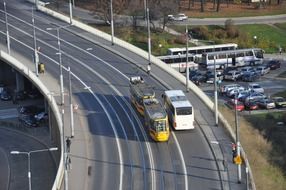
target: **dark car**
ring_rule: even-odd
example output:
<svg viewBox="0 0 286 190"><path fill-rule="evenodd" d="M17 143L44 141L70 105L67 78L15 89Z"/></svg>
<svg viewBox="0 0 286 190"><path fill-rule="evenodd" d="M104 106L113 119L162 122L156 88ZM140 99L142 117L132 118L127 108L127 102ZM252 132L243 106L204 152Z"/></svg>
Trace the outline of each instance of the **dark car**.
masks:
<svg viewBox="0 0 286 190"><path fill-rule="evenodd" d="M1 94L0 97L0 99L4 101L8 101L12 99L12 97L10 93L7 89L4 89Z"/></svg>
<svg viewBox="0 0 286 190"><path fill-rule="evenodd" d="M41 95L41 94L37 89L33 89L27 92L27 96L32 99L36 99L40 97Z"/></svg>
<svg viewBox="0 0 286 190"><path fill-rule="evenodd" d="M25 116L21 116L19 117L19 121L23 124L28 127L37 127L39 126L38 122L33 115L23 115Z"/></svg>
<svg viewBox="0 0 286 190"><path fill-rule="evenodd" d="M254 101L248 101L250 102L246 102L244 105L246 110L257 110L259 108L256 102Z"/></svg>
<svg viewBox="0 0 286 190"><path fill-rule="evenodd" d="M260 74L259 74L256 72L255 72L249 71L251 72L246 72L242 74L244 75L241 75L241 80L247 82L253 82L259 79L260 78Z"/></svg>
<svg viewBox="0 0 286 190"><path fill-rule="evenodd" d="M22 107L18 107L18 113L21 115L35 115L35 114L40 112L41 110L41 109L35 106L20 106Z"/></svg>
<svg viewBox="0 0 286 190"><path fill-rule="evenodd" d="M199 73L199 71L197 70L193 70L189 69L189 79L192 80L190 79Z"/></svg>
<svg viewBox="0 0 286 190"><path fill-rule="evenodd" d="M278 60L270 60L272 61L268 62L267 67L268 67L272 70L274 70L281 67L281 62Z"/></svg>
<svg viewBox="0 0 286 190"><path fill-rule="evenodd" d="M206 75L203 73L199 73L197 74L191 78L191 81L198 85L199 85L204 82L206 82Z"/></svg>
<svg viewBox="0 0 286 190"><path fill-rule="evenodd" d="M16 93L15 97L16 95L16 100L25 100L27 97L27 93L24 91L20 91L16 92Z"/></svg>

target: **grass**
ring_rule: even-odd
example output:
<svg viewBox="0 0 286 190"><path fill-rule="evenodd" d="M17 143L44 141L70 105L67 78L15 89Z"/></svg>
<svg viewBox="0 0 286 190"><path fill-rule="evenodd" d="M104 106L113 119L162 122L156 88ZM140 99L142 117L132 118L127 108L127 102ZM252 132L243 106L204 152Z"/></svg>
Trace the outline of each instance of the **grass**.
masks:
<svg viewBox="0 0 286 190"><path fill-rule="evenodd" d="M280 96L286 98L286 90L284 91L282 91L274 94L273 96Z"/></svg>
<svg viewBox="0 0 286 190"><path fill-rule="evenodd" d="M276 126L276 121L280 120L281 118L286 117L285 113L281 116L282 113L275 113L273 117L266 114L256 115L251 115L249 120L243 117L239 117L240 135L240 139L243 147L247 154L248 159L250 163L256 185L256 189L263 190L275 189L276 190L281 190L285 189L286 184L285 169L283 172L283 163L285 163L285 151L284 154L284 158L275 141L271 141L265 137L263 128L264 130L267 126L268 129L276 129L280 130L280 128ZM219 108L225 118L229 121L232 126L233 130L235 125L234 113L224 106L220 106ZM278 133L272 131L277 137ZM284 132L284 139L286 139L286 135ZM283 127L284 131L285 131L286 127ZM273 119L269 119L270 116Z"/></svg>
<svg viewBox="0 0 286 190"><path fill-rule="evenodd" d="M241 25L239 26L239 30L244 32L248 34L251 37L257 36L257 46L266 50L266 52L272 53L274 52L278 52L279 45L280 46L286 47L286 31L284 31L283 27L286 27L286 26L285 22L282 26L281 24L281 30L279 26L278 30L277 28L270 25L261 24L245 25Z"/></svg>

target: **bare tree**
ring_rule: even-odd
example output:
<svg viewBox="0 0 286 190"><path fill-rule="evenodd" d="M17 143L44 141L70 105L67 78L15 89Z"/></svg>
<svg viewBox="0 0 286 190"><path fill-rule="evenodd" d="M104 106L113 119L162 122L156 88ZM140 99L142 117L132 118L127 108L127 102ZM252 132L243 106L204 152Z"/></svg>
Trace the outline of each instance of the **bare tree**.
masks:
<svg viewBox="0 0 286 190"><path fill-rule="evenodd" d="M201 12L204 12L204 0L201 0Z"/></svg>

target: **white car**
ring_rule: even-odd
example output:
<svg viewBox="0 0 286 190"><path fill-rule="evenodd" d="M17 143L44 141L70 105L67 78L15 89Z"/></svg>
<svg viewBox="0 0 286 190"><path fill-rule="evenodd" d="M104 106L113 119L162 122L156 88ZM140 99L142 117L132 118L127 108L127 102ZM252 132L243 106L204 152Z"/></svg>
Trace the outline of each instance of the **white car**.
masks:
<svg viewBox="0 0 286 190"><path fill-rule="evenodd" d="M240 76L240 72L235 70L233 70L229 71L229 72L225 74L224 79L229 80L231 80L236 81Z"/></svg>
<svg viewBox="0 0 286 190"><path fill-rule="evenodd" d="M262 75L266 74L270 72L270 67L262 66L260 66L256 68L256 71L260 73Z"/></svg>
<svg viewBox="0 0 286 190"><path fill-rule="evenodd" d="M227 96L231 98L233 98L241 92L245 91L245 88L243 87L237 87L239 88L235 88L227 92Z"/></svg>
<svg viewBox="0 0 286 190"><path fill-rule="evenodd" d="M228 93L226 92L235 88L242 87L238 84L226 84L228 85L223 85L220 90L220 91L221 94Z"/></svg>
<svg viewBox="0 0 286 190"><path fill-rule="evenodd" d="M252 92L264 93L264 90L259 84L255 83L250 83L248 86L248 90Z"/></svg>
<svg viewBox="0 0 286 190"><path fill-rule="evenodd" d="M172 21L183 21L188 19L188 18L185 14L181 13L178 14L174 16L175 15L168 15L168 19Z"/></svg>

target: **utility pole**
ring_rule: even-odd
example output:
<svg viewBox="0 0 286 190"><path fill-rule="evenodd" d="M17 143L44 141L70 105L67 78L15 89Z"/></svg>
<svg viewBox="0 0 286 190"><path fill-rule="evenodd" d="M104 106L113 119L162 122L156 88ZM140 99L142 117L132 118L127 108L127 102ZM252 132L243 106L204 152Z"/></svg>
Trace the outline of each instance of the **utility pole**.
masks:
<svg viewBox="0 0 286 190"><path fill-rule="evenodd" d="M72 23L73 16L73 10L71 9L73 9L71 0L69 0L69 7L70 19L70 23L72 26L73 22Z"/></svg>
<svg viewBox="0 0 286 190"><path fill-rule="evenodd" d="M68 74L69 82L69 94L70 110L70 118L71 134L71 138L75 137L74 136L74 123L73 110L72 95L72 90L71 75L71 71L70 67L68 67L68 71L69 75Z"/></svg>
<svg viewBox="0 0 286 190"><path fill-rule="evenodd" d="M114 1L110 0L110 8L111 16L110 14L111 20L111 45L114 45L114 28L113 13L113 2Z"/></svg>
<svg viewBox="0 0 286 190"><path fill-rule="evenodd" d="M214 91L215 105L214 104L215 108L215 125L218 126L218 101L217 86L217 79L216 64L216 56L214 56Z"/></svg>
<svg viewBox="0 0 286 190"><path fill-rule="evenodd" d="M37 48L36 39L36 33L35 26L34 11L34 6L32 6L32 19L33 29L33 33L34 49L34 58L35 70L36 76L40 75L38 73L38 71L39 57Z"/></svg>
<svg viewBox="0 0 286 190"><path fill-rule="evenodd" d="M237 94L235 97L235 119L236 135L236 143L237 153L237 157L241 158L240 157L240 149L239 134L239 126L238 119L237 104ZM241 164L239 164L241 163L237 164L237 169L238 183L241 183Z"/></svg>
<svg viewBox="0 0 286 190"><path fill-rule="evenodd" d="M148 36L148 63L147 70L149 73L150 75L151 67L151 39L150 28L149 13L149 8L147 8L147 20Z"/></svg>
<svg viewBox="0 0 286 190"><path fill-rule="evenodd" d="M189 87L188 89L189 81L189 71L188 56L188 44L189 40L188 33L188 26L186 23L186 92L189 92Z"/></svg>
<svg viewBox="0 0 286 190"><path fill-rule="evenodd" d="M4 0L4 7L5 17L6 31L6 35L7 47L7 51L10 56L10 39L9 32L8 23L7 12L6 7L6 3Z"/></svg>

